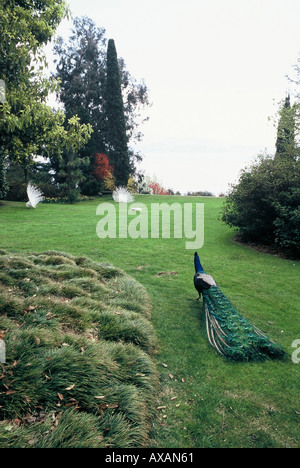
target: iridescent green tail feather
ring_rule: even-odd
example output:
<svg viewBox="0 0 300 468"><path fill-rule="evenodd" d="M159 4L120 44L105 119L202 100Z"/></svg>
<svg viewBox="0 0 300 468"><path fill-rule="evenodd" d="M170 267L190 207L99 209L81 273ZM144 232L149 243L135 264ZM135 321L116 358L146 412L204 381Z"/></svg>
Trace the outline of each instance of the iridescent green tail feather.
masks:
<svg viewBox="0 0 300 468"><path fill-rule="evenodd" d="M263 360L267 358L278 359L283 358L286 354L281 346L275 343L265 334L253 325L237 311L228 299L221 291L218 286L212 286L211 288L203 292L203 310L207 335L210 343L216 349L218 353L230 359L238 361Z"/></svg>

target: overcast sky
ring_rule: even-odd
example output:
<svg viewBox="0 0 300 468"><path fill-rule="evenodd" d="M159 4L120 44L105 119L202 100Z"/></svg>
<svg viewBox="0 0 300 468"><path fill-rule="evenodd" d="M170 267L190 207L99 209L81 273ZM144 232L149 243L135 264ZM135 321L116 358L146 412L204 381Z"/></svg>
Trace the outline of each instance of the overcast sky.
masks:
<svg viewBox="0 0 300 468"><path fill-rule="evenodd" d="M285 75L291 75L300 53L300 0L73 0L68 0L73 17L87 15L106 30L106 38L114 38L119 58L123 57L129 71L137 80L145 79L153 106L146 111L151 120L143 126L144 139L138 148L145 157L141 166L149 176L155 175L165 188L172 188L184 194L188 191L208 190L216 194L227 191L229 185L237 180L240 170L253 161L256 155L262 152L274 153L276 133L273 123L268 118L275 115L278 110L278 102L285 97L290 85ZM64 21L57 32L67 40L72 22Z"/></svg>

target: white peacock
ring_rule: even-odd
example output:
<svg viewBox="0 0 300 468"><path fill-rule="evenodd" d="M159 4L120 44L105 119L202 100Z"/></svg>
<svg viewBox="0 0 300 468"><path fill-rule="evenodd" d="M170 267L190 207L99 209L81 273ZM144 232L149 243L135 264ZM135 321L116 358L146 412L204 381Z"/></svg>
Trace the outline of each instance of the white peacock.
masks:
<svg viewBox="0 0 300 468"><path fill-rule="evenodd" d="M27 193L29 200L26 204L27 207L30 208L36 208L37 205L42 201L43 201L44 197L40 189L38 188L30 182L27 187Z"/></svg>
<svg viewBox="0 0 300 468"><path fill-rule="evenodd" d="M134 199L132 195L128 190L126 187L122 187L122 186L115 189L112 195L112 196L115 202L120 203L130 203L134 201Z"/></svg>

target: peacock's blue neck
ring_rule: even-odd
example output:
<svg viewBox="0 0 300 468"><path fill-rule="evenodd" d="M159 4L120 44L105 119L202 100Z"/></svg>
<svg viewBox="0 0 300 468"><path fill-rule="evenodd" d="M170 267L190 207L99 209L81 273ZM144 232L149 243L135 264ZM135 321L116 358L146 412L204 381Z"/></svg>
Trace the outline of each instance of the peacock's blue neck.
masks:
<svg viewBox="0 0 300 468"><path fill-rule="evenodd" d="M196 273L204 272L204 270L201 264L200 259L198 255L195 255L194 259L195 269Z"/></svg>

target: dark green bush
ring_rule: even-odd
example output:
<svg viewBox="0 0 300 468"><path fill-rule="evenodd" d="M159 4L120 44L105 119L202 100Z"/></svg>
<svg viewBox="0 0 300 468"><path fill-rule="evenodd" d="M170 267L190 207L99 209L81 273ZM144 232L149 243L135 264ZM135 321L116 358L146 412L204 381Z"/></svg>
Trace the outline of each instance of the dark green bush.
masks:
<svg viewBox="0 0 300 468"><path fill-rule="evenodd" d="M282 159L265 156L259 158L251 167L243 170L238 183L232 187L222 210L222 220L230 226L237 228L242 241L253 242L274 247L291 256L299 258L300 254L299 244L300 234L300 161L290 158Z"/></svg>
<svg viewBox="0 0 300 468"><path fill-rule="evenodd" d="M6 200L15 201L26 201L27 199L26 185L25 183L21 183L18 181L11 181L8 186L8 190L6 194Z"/></svg>
<svg viewBox="0 0 300 468"><path fill-rule="evenodd" d="M99 194L100 191L101 193L102 188L102 184L94 178L88 178L84 180L82 184L80 184L80 191L82 195L91 196L95 196Z"/></svg>
<svg viewBox="0 0 300 468"><path fill-rule="evenodd" d="M298 258L300 258L300 187L293 187L287 192L282 194L279 201L274 203L278 216L274 222L276 241L285 251L289 252Z"/></svg>

